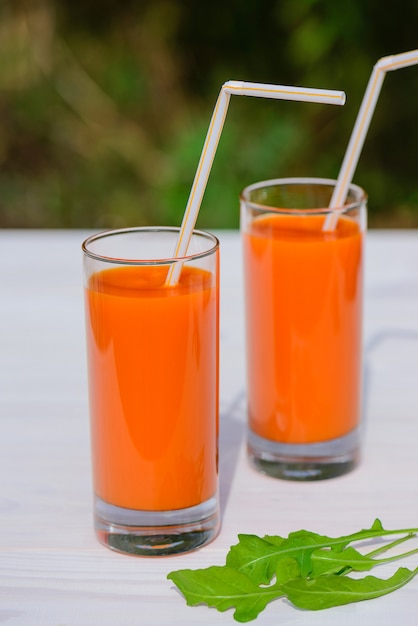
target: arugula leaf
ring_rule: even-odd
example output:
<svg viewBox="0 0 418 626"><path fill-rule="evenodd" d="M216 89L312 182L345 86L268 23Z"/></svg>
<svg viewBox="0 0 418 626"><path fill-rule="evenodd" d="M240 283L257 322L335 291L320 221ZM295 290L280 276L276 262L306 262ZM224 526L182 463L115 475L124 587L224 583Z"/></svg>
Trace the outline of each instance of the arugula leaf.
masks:
<svg viewBox="0 0 418 626"><path fill-rule="evenodd" d="M408 552L381 559L376 559L372 557L375 552L364 555L352 547L348 547L341 552L336 552L332 550L321 549L313 552L311 556L312 565L312 569L309 575L310 579L321 575L334 573L339 574L348 573L348 571L358 571L356 572L368 571L376 566L403 558L409 556L418 552L418 549L412 550ZM410 538L411 534L406 537Z"/></svg>
<svg viewBox="0 0 418 626"><path fill-rule="evenodd" d="M312 567L310 556L313 551L319 547L326 547L331 545L334 539L307 531L302 530L290 534L286 540L279 537L268 537L262 538L252 535L239 534L239 543L231 547L226 559L227 565L245 574L257 584L269 584L277 570L277 563L285 558L295 558L300 565L302 577L308 575Z"/></svg>
<svg viewBox="0 0 418 626"><path fill-rule="evenodd" d="M303 530L292 533L286 538L271 536L239 535L239 543L231 547L224 566L214 566L199 570L181 570L172 572L167 575L184 595L188 605L192 606L203 603L222 611L233 608L235 619L240 622L246 622L256 618L269 602L285 595L298 608L316 610L379 597L402 587L418 573L418 569L399 568L393 576L386 580L371 576L355 579L346 576L351 570L367 571L378 565L417 553L418 549L381 559L375 557L413 537L418 529L385 530L377 518L371 528L337 538L333 538ZM364 555L348 544L354 542L392 535L406 535L385 544Z"/></svg>
<svg viewBox="0 0 418 626"><path fill-rule="evenodd" d="M283 595L279 584L275 584L269 587L260 587L253 583L248 577L232 568L225 566L213 566L205 569L195 570L186 569L172 572L166 577L172 580L183 594L188 605L193 606L203 603L216 608L222 612L230 608L235 608L234 617L238 622L245 622L256 618L269 602Z"/></svg>
<svg viewBox="0 0 418 626"><path fill-rule="evenodd" d="M296 558L300 566L302 577L308 576L312 569L311 554L319 548L333 548L336 552L344 549L352 542L388 535L413 532L418 529L395 530L384 530L380 520L376 519L370 529L364 529L352 534L336 538L329 537L305 530L297 531L289 534L288 539L266 536L262 539L253 535L239 535L239 543L231 548L227 556L226 564L245 574L257 584L269 584L277 569L277 565L281 558L288 557Z"/></svg>
<svg viewBox="0 0 418 626"><path fill-rule="evenodd" d="M386 580L370 576L360 579L353 579L345 576L325 575L312 580L299 578L290 581L282 585L282 591L296 607L304 609L317 610L376 598L394 591L400 588L411 580L418 572L418 568L411 570L404 568L399 568L393 576Z"/></svg>
<svg viewBox="0 0 418 626"><path fill-rule="evenodd" d="M239 543L231 547L226 558L226 564L240 572L244 573L253 581L258 584L269 584L276 572L276 558L279 546L286 540L280 537L275 537L276 543L271 543L255 535L238 534Z"/></svg>
<svg viewBox="0 0 418 626"><path fill-rule="evenodd" d="M277 569L276 576L276 582L278 585L282 585L293 579L300 577L300 568L298 563L295 558L287 557L280 560L280 568Z"/></svg>

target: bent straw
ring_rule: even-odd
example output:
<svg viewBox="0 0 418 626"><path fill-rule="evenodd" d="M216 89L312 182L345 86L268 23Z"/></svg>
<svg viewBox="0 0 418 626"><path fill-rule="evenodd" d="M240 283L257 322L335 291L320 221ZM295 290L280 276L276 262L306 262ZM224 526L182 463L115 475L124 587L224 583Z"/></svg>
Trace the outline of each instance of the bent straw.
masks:
<svg viewBox="0 0 418 626"><path fill-rule="evenodd" d="M238 81L228 81L222 87L215 106L191 190L182 222L178 239L173 257L185 257L195 224L217 147L222 131L231 95L243 95L256 97L343 105L345 101L345 93L341 91L305 88ZM181 263L176 263L171 266L167 276L166 285L175 285L181 273Z"/></svg>
<svg viewBox="0 0 418 626"><path fill-rule="evenodd" d="M371 74L359 111L347 148L329 207L334 208L343 206L357 164L380 92L386 72L404 68L418 63L418 49L411 51L381 58L375 65ZM322 229L329 232L335 229L339 215L335 212L328 214Z"/></svg>

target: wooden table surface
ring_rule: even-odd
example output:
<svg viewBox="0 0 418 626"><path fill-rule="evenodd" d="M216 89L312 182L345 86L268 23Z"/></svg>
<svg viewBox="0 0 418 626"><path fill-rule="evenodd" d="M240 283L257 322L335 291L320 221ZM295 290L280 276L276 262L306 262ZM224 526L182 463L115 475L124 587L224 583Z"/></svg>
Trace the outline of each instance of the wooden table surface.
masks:
<svg viewBox="0 0 418 626"><path fill-rule="evenodd" d="M237 533L281 534L304 528L330 535L346 534L370 526L377 516L387 528L417 527L418 515L418 231L374 231L367 234L365 326L365 378L363 462L354 472L334 480L311 483L292 483L264 477L248 467L245 451L245 390L242 282L239 233L228 231L218 233L221 241L221 407L220 468L222 531L211 545L188 555L155 559L137 558L113 553L99 544L93 533L80 243L88 233L80 231L0 231L0 624L11 626L142 626L235 624L231 611L220 613L204 606L189 608L165 575L174 569L222 564L229 546L236 542ZM379 599L316 612L299 611L281 599L269 605L254 623L261 625L391 625L415 626L418 622L418 577L401 590ZM386 579L400 564L394 563L379 567L379 575ZM418 554L402 562L411 569L418 566Z"/></svg>

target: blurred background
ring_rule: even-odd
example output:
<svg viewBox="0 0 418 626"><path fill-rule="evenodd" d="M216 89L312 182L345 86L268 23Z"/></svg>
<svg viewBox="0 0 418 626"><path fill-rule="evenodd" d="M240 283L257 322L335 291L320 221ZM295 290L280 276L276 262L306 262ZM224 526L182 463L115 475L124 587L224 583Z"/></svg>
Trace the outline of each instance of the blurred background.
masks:
<svg viewBox="0 0 418 626"><path fill-rule="evenodd" d="M346 90L346 107L341 107L233 97L197 223L202 228L237 228L239 220L238 195L243 186L263 179L286 176L314 176L337 177L349 137L373 66L380 57L418 48L418 2L401 0L388 7L378 0L135 0L0 0L0 228L108 228L147 224L176 225L180 223L212 113L221 85L229 79ZM369 193L369 223L371 227L418 227L418 65L387 74L354 179Z"/></svg>

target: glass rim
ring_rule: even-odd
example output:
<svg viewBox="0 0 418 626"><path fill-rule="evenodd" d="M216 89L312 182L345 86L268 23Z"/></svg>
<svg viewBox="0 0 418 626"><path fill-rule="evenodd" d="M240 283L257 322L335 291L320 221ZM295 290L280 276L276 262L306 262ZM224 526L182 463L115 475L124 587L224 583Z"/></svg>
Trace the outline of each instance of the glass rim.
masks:
<svg viewBox="0 0 418 626"><path fill-rule="evenodd" d="M159 232L180 233L180 227L160 226L140 226L138 227L131 227L105 230L91 235L84 240L81 245L82 251L85 256L94 260L112 264L135 265L168 265L190 261L209 256L219 249L219 239L214 235L204 230L194 229L191 236L197 235L197 236L211 241L213 245L209 248L203 251L176 257L171 256L152 259L130 258L115 257L94 252L87 247L92 243L102 239L114 236L134 233Z"/></svg>
<svg viewBox="0 0 418 626"><path fill-rule="evenodd" d="M272 187L278 187L286 185L298 185L302 187L306 185L336 187L337 179L313 177L288 177L282 178L270 179L254 183L245 187L240 194L240 202L254 209L282 213L301 213L299 214L314 213L324 214L333 213L344 213L356 208L367 201L368 196L362 187L352 183L348 186L349 191L353 191L358 197L357 199L341 206L335 207L301 207L297 208L272 206L253 201L249 197L250 193L255 190Z"/></svg>

